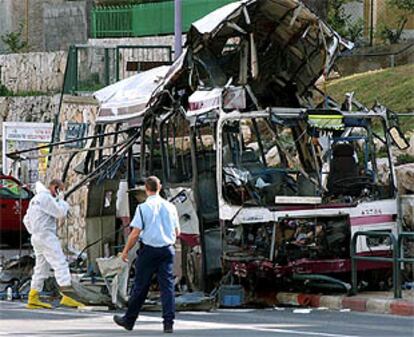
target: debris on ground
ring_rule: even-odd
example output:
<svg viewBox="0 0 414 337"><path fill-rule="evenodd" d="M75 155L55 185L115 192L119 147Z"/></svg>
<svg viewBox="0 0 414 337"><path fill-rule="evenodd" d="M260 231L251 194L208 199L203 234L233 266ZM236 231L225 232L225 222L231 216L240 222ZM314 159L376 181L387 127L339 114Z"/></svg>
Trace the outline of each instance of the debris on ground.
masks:
<svg viewBox="0 0 414 337"><path fill-rule="evenodd" d="M128 263L124 262L119 256L116 257L115 256L108 258L100 258L96 259L98 266L102 276L105 280L108 290L111 295L112 303L116 306L120 308L124 307L127 303L128 299L127 293L128 283Z"/></svg>
<svg viewBox="0 0 414 337"><path fill-rule="evenodd" d="M215 299L216 298L204 295L202 292L192 292L178 295L175 299L176 307L176 311L209 311L213 309L215 305ZM161 302L159 298L151 301L147 300L143 307L143 311L161 311Z"/></svg>
<svg viewBox="0 0 414 337"><path fill-rule="evenodd" d="M295 309L294 308L293 313L302 314L308 314L312 312L312 309Z"/></svg>
<svg viewBox="0 0 414 337"><path fill-rule="evenodd" d="M78 307L78 311L83 312L104 312L109 311L110 308L107 306L80 306L82 307Z"/></svg>
<svg viewBox="0 0 414 337"><path fill-rule="evenodd" d="M33 256L29 255L24 255L20 257L15 256L5 261L2 266L0 273L0 298L4 298L7 288L11 288L13 293L13 298L18 297L20 292L21 287L31 279L32 272L35 262Z"/></svg>

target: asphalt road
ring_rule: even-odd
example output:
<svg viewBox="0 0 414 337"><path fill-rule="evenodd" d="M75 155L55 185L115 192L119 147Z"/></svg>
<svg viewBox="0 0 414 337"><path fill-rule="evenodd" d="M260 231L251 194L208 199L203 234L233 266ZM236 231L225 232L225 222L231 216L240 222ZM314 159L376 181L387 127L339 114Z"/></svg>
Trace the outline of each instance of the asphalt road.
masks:
<svg viewBox="0 0 414 337"><path fill-rule="evenodd" d="M313 310L309 313L294 313L294 309L290 308L259 310L254 309L234 310L221 309L213 312L194 312L178 313L175 326L175 336L207 337L226 337L233 336L242 337L261 336L278 337L282 336L297 337L317 336L326 337L361 337L365 336L386 337L414 337L414 322L412 318L361 313L320 310ZM162 325L159 313L143 313L133 332L128 332L116 326L112 321L113 313L103 312L79 312L75 310L60 309L50 310L28 310L24 308L24 304L17 302L0 302L0 336L28 336L32 337L43 336L97 337L116 336L165 336L161 331Z"/></svg>

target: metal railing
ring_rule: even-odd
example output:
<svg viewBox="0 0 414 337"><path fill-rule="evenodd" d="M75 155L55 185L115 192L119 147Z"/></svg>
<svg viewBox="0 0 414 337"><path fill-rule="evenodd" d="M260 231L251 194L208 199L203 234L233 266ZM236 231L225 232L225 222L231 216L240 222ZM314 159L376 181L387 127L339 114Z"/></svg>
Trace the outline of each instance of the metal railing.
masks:
<svg viewBox="0 0 414 337"><path fill-rule="evenodd" d="M132 23L133 23L133 6L110 6L108 7L97 7L92 10L92 19L91 21L92 25L91 30L93 38L106 37L129 37L133 35Z"/></svg>
<svg viewBox="0 0 414 337"><path fill-rule="evenodd" d="M408 237L414 238L414 232L403 232L398 234L398 240L392 232L368 231L357 231L354 235L351 241L351 245L350 249L351 253L351 263L352 285L352 294L357 294L357 261L389 262L392 263L393 275L393 282L394 298L402 298L401 283L401 263L405 262L414 263L414 258L405 258L403 252L403 240ZM388 237L390 240L392 251L392 257L369 256L363 255L357 255L356 249L357 239L362 236L377 238Z"/></svg>
<svg viewBox="0 0 414 337"><path fill-rule="evenodd" d="M121 6L95 7L92 11L92 26L91 33L93 38L118 37L134 37L172 34L174 31L174 0L155 3L138 4L130 6ZM235 0L182 0L183 26L183 32L188 31L192 23L202 17L214 10L225 5L237 1Z"/></svg>
<svg viewBox="0 0 414 337"><path fill-rule="evenodd" d="M83 45L70 46L69 50L63 88L63 93L67 94L90 93L137 73L161 65L171 64L173 60L173 54L172 47L167 45L158 45L138 46L134 45L120 46L108 48ZM127 68L133 63L132 69Z"/></svg>

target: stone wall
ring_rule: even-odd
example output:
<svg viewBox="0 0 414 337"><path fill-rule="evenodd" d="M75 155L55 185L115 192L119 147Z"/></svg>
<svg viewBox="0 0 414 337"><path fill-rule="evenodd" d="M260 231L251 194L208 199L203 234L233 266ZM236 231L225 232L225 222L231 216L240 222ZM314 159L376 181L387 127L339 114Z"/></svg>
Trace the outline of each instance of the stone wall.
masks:
<svg viewBox="0 0 414 337"><path fill-rule="evenodd" d="M2 126L3 122L53 122L53 117L58 111L60 95L54 95L52 96L38 96L16 97L0 97L0 139L2 139L3 126ZM0 159L2 154L2 148L0 145Z"/></svg>
<svg viewBox="0 0 414 337"><path fill-rule="evenodd" d="M49 122L53 121L53 115L57 113L60 95L54 95L50 96L44 95L46 96L30 96L0 97L0 116L1 120L0 123L4 121L17 122Z"/></svg>
<svg viewBox="0 0 414 337"><path fill-rule="evenodd" d="M11 54L0 55L0 83L6 86L12 93L33 92L40 92L45 93L56 92L60 92L63 84L64 75L66 64L67 52L33 52L35 53Z"/></svg>
<svg viewBox="0 0 414 337"><path fill-rule="evenodd" d="M63 247L68 247L77 250L81 250L86 244L86 238L85 221L87 205L87 186L83 186L69 197L68 201L71 207L68 218L58 226L58 234L63 243ZM87 97L76 97L68 96L64 98L59 118L62 126L60 135L60 139L63 140L65 136L67 122L89 123L88 133L92 135L94 128L94 122L96 115L97 106L95 105L93 100ZM55 177L61 178L65 166L69 158L71 150L62 146L54 149L49 167L47 173L47 180ZM76 173L72 170L83 161L86 155L86 151L76 155L69 167L68 175L65 181L66 188L73 186L84 177Z"/></svg>

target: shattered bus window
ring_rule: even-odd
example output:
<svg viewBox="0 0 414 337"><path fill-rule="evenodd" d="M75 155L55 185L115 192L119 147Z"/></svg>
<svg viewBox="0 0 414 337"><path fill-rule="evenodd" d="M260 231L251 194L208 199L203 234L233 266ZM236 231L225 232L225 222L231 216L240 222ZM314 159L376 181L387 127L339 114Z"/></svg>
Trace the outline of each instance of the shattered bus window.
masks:
<svg viewBox="0 0 414 337"><path fill-rule="evenodd" d="M159 134L159 130L156 123L155 117L151 116L152 117L145 121L144 122L141 132L142 138L141 136L142 141L140 158L141 162L141 176L144 177L152 175L163 176L162 167L162 160L160 139Z"/></svg>
<svg viewBox="0 0 414 337"><path fill-rule="evenodd" d="M295 144L302 141L308 137L301 135L302 139L294 138L294 131L291 127L272 124L270 118L247 118L239 121L226 123L223 128L223 173L225 182L224 191L225 196L234 204L249 203L259 205L274 205L276 196L317 196L317 188L313 182L307 182L307 176L302 174L304 170Z"/></svg>
<svg viewBox="0 0 414 337"><path fill-rule="evenodd" d="M163 141L163 147L165 152L166 180L170 183L178 183L191 182L192 176L191 147L189 133L189 122L181 115L176 115L166 121L161 130Z"/></svg>

